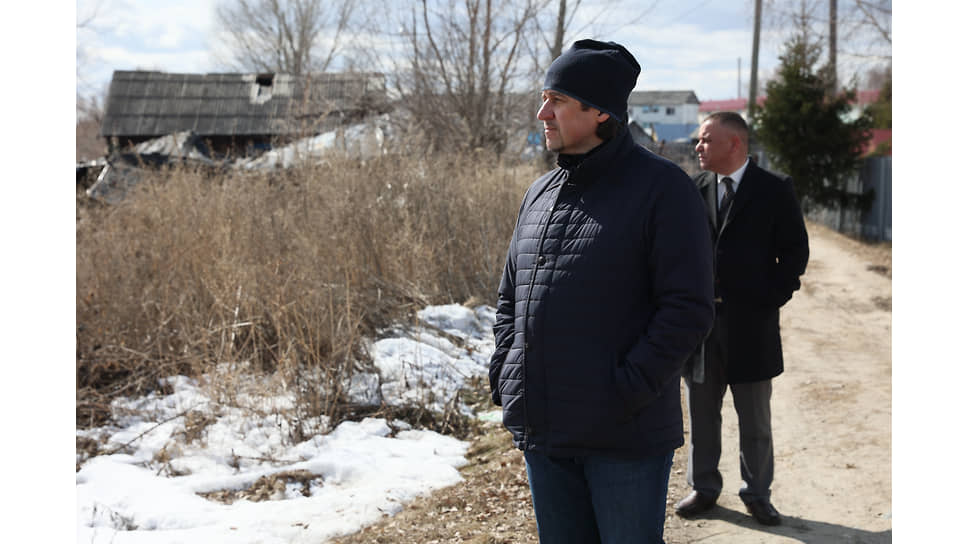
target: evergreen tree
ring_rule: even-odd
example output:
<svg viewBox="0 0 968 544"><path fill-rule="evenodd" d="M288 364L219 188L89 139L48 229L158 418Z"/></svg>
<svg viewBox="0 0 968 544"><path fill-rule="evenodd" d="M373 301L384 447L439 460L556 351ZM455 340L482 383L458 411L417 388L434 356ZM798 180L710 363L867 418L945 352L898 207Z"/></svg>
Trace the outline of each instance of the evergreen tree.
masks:
<svg viewBox="0 0 968 544"><path fill-rule="evenodd" d="M885 82L880 90L878 99L870 107L870 112L873 123L873 128L880 129L892 129L892 85L890 76Z"/></svg>
<svg viewBox="0 0 968 544"><path fill-rule="evenodd" d="M767 151L776 170L786 173L792 177L803 208L808 211L813 205L867 208L874 197L872 192L862 195L847 193L847 182L856 175L872 123L868 111L850 121L848 117L855 94L852 90L831 97L829 82L831 71L826 67L815 68L820 57L821 47L802 34L787 43L777 78L767 84L767 98L754 117L754 135Z"/></svg>

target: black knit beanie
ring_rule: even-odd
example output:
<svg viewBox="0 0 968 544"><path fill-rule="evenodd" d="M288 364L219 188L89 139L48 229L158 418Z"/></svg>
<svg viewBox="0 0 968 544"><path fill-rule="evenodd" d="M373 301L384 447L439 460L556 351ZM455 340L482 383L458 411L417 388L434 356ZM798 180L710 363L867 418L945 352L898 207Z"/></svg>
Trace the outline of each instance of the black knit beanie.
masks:
<svg viewBox="0 0 968 544"><path fill-rule="evenodd" d="M630 52L623 46L614 42L607 42L585 39L576 42L550 65L545 78L543 89L556 91L569 96L610 115L623 123L627 122L627 100L636 83L641 68Z"/></svg>

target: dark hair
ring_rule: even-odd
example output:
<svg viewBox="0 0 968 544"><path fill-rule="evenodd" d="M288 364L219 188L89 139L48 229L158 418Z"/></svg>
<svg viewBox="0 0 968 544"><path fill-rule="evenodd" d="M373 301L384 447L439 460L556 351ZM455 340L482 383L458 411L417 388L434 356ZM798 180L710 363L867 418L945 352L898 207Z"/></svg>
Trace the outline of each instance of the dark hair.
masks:
<svg viewBox="0 0 968 544"><path fill-rule="evenodd" d="M749 129L748 125L742 116L736 112L728 111L719 111L711 114L702 122L716 122L738 133L744 145L749 146Z"/></svg>
<svg viewBox="0 0 968 544"><path fill-rule="evenodd" d="M618 134L623 124L617 119L610 115L607 120L599 124L596 130L596 136L606 141L615 138Z"/></svg>
<svg viewBox="0 0 968 544"><path fill-rule="evenodd" d="M613 115L609 114L609 117L603 122L599 123L596 129L596 136L604 141L610 140L617 136L622 126L622 122L615 118ZM579 101L582 111L587 111L593 107Z"/></svg>

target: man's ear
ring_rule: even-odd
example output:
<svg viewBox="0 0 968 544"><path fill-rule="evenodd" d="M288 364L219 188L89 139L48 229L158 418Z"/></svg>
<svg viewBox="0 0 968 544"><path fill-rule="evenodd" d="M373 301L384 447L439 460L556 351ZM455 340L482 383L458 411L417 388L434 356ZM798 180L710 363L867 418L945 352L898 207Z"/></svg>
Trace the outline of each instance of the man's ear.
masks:
<svg viewBox="0 0 968 544"><path fill-rule="evenodd" d="M605 112L599 111L599 113L597 116L597 120L600 124L601 123L605 122L610 116L611 115Z"/></svg>

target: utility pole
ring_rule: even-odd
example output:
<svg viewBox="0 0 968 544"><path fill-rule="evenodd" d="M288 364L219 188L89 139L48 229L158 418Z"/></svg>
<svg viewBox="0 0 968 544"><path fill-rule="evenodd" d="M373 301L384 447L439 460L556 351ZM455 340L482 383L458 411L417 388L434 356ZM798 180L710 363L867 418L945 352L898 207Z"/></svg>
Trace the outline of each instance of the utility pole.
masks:
<svg viewBox="0 0 968 544"><path fill-rule="evenodd" d="M756 0L755 5L755 11L753 41L749 95L747 110L748 121L752 123L754 111L756 107L757 93L757 79L758 61L759 39L761 22L762 0Z"/></svg>
<svg viewBox="0 0 968 544"><path fill-rule="evenodd" d="M829 27L829 62L831 78L830 85L830 89L831 95L836 94L837 90L837 0L830 0L830 6L829 10L830 14Z"/></svg>
<svg viewBox="0 0 968 544"><path fill-rule="evenodd" d="M741 98L742 94L741 89L741 57L737 57L737 98Z"/></svg>

